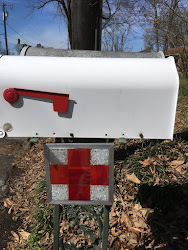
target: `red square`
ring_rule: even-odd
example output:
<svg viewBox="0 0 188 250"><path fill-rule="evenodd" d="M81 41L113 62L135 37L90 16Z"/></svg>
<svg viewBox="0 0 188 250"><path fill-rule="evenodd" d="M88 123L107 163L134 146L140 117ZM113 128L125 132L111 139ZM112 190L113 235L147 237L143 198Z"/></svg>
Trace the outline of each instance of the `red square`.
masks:
<svg viewBox="0 0 188 250"><path fill-rule="evenodd" d="M68 184L69 182L69 170L67 165L50 165L50 172L51 184Z"/></svg>
<svg viewBox="0 0 188 250"><path fill-rule="evenodd" d="M89 167L90 165L90 149L68 149L68 165L71 166L76 166Z"/></svg>
<svg viewBox="0 0 188 250"><path fill-rule="evenodd" d="M90 185L69 185L69 200L90 200Z"/></svg>
<svg viewBox="0 0 188 250"><path fill-rule="evenodd" d="M106 165L92 165L91 168L91 177L90 175L91 181L91 185L108 185L108 177L109 179L108 166Z"/></svg>
<svg viewBox="0 0 188 250"><path fill-rule="evenodd" d="M69 168L69 184L79 184L79 185L81 184L90 185L90 167L76 167L78 166L74 167L72 166L70 167Z"/></svg>

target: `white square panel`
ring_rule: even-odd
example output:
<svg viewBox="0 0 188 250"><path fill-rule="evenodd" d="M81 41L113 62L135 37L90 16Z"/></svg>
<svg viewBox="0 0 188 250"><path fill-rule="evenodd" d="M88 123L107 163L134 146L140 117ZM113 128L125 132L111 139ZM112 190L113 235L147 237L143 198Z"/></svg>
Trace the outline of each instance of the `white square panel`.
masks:
<svg viewBox="0 0 188 250"><path fill-rule="evenodd" d="M92 149L91 152L91 165L108 165L109 163L109 150L107 149Z"/></svg>
<svg viewBox="0 0 188 250"><path fill-rule="evenodd" d="M57 184L53 184L51 185L52 189L52 199L56 201L61 200L68 200L68 185Z"/></svg>
<svg viewBox="0 0 188 250"><path fill-rule="evenodd" d="M90 188L90 199L96 201L98 200L101 201L99 200L104 201L108 201L109 199L109 188L108 186L100 185L91 185Z"/></svg>

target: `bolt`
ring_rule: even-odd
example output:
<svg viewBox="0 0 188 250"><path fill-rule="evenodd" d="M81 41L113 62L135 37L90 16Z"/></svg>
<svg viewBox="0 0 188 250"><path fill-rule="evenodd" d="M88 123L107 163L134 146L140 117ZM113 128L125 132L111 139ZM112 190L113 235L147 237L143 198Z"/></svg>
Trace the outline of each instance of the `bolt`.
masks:
<svg viewBox="0 0 188 250"><path fill-rule="evenodd" d="M142 133L139 134L139 135L142 140L144 137Z"/></svg>
<svg viewBox="0 0 188 250"><path fill-rule="evenodd" d="M9 123L5 123L3 126L4 131L9 132L11 132L13 128L11 124Z"/></svg>

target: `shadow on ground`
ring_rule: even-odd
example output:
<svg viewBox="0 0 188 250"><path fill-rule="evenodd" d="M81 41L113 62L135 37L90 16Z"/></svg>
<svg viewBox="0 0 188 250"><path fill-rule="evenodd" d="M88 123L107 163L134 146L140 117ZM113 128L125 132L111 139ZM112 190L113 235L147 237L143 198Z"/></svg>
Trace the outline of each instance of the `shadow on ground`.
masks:
<svg viewBox="0 0 188 250"><path fill-rule="evenodd" d="M22 224L22 220L20 220L17 218L12 218L12 214L9 214L8 212L8 208L3 208L3 206L1 206L0 211L0 249L6 249L7 244L7 240L11 235L11 231L14 232L16 232L18 227Z"/></svg>
<svg viewBox="0 0 188 250"><path fill-rule="evenodd" d="M4 201L3 203L4 198L8 197L9 186L9 182L8 180L9 178L14 179L16 175L22 174L20 170L19 172L13 168L12 163L14 159L15 155L20 154L23 148L24 140L19 139L17 138L11 139L5 138L7 139L1 139L0 142L0 249L6 249L7 244L7 240L12 236L11 231L16 232L18 227L20 226L22 222L19 218L13 217L11 212L9 212L9 208L5 208L4 205Z"/></svg>
<svg viewBox="0 0 188 250"><path fill-rule="evenodd" d="M151 186L147 184L140 186L138 193L138 198L142 206L146 208L151 208L155 211L149 215L147 223L151 226L152 236L148 237L144 245L149 245L153 240L152 247L156 246L158 250L159 249L171 250L188 249L188 184L182 185ZM146 249L141 247L136 249Z"/></svg>

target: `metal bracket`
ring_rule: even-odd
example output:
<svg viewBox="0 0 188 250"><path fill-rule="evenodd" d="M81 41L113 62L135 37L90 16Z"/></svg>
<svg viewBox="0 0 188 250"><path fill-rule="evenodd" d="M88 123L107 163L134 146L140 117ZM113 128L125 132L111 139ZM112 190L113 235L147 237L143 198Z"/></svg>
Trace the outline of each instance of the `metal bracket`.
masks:
<svg viewBox="0 0 188 250"><path fill-rule="evenodd" d="M95 247L101 247L101 240L102 242L102 250L107 250L108 238L109 219L109 214L111 207L112 206L104 206L103 213L104 211L104 214L103 225L99 217L95 212L94 216L95 220L97 220L99 227L99 238L100 236L99 245ZM65 243L64 244L63 236L59 238L59 232L60 214L60 210L61 206L59 205L54 205L54 237L53 250L59 250L59 246L61 249L61 250L65 250L65 247L70 247L71 250L72 248L72 246L68 245ZM91 213L93 213L93 212L89 206L82 206L85 210ZM73 249L77 249L75 245ZM101 236L101 232L102 230L102 234Z"/></svg>

